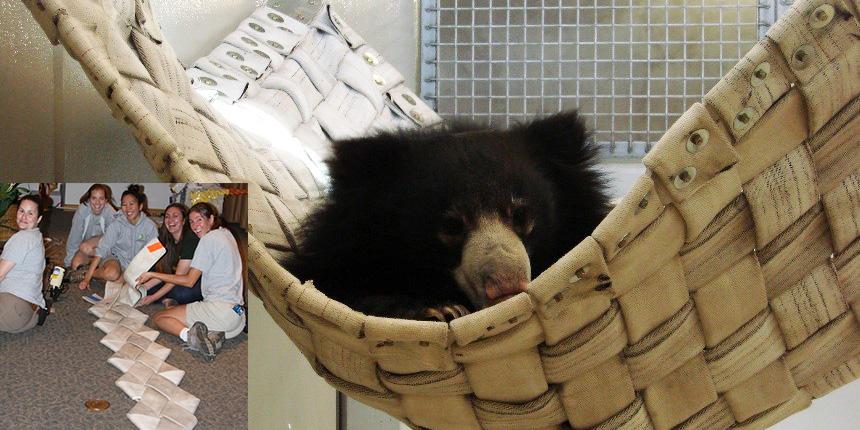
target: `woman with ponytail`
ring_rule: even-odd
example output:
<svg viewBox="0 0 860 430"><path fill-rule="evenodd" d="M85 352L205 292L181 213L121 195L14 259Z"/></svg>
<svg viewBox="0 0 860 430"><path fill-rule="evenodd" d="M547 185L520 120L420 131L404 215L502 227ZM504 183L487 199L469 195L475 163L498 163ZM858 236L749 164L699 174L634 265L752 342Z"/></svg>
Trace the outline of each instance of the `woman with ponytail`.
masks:
<svg viewBox="0 0 860 430"><path fill-rule="evenodd" d="M123 272L137 253L151 240L158 236L156 224L147 215L147 198L141 185L132 184L121 195L121 212L123 216L118 216L116 220L109 225L97 247L87 270L79 284L80 289L87 289L92 278L108 281L115 281L121 278Z"/></svg>
<svg viewBox="0 0 860 430"><path fill-rule="evenodd" d="M206 361L213 360L224 340L235 337L243 331L246 320L243 297L242 262L237 243L231 232L221 226L217 211L210 203L196 203L189 211L190 228L200 239L187 274L183 275L149 272L142 274L136 282L143 283L153 279L176 284L174 288L192 286L200 280L203 300L161 311L152 317L159 329L179 337L186 342L188 350L199 352Z"/></svg>

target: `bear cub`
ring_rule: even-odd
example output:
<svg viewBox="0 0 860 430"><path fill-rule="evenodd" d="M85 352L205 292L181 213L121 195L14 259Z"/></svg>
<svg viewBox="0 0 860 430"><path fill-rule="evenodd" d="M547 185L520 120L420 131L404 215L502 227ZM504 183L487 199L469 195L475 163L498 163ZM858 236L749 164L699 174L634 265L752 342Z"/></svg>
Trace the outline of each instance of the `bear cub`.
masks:
<svg viewBox="0 0 860 430"><path fill-rule="evenodd" d="M574 110L503 130L455 122L423 130L384 132L373 136L336 142L329 164L331 180L329 195L301 227L299 252L285 266L301 280L311 279L320 291L352 308L370 315L412 319L449 320L497 303L525 290L527 283L589 235L610 209L603 179L595 168L597 149L588 138L588 131Z"/></svg>

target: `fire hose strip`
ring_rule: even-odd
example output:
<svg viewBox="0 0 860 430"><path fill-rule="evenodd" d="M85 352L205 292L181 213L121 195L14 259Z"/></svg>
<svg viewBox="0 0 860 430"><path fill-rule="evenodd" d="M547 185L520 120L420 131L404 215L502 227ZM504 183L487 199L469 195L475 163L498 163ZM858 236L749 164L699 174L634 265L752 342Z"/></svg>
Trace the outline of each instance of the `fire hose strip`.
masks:
<svg viewBox="0 0 860 430"><path fill-rule="evenodd" d="M199 422L194 414L201 400L178 386L186 372L165 362L172 350L155 342L160 332L145 326L148 316L134 307L146 294L145 287L135 287L135 280L152 266L165 252L158 240L153 238L134 258L119 281L106 283L105 298L87 311L99 319L92 324L106 334L99 342L115 353L106 360L124 374L114 384L137 403L125 416L141 430L193 429Z"/></svg>

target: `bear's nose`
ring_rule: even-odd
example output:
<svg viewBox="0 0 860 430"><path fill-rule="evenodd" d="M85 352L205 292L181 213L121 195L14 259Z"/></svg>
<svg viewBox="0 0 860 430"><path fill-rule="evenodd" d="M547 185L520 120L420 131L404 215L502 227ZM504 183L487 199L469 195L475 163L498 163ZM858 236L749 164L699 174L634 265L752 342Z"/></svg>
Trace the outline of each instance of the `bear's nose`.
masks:
<svg viewBox="0 0 860 430"><path fill-rule="evenodd" d="M522 292L526 291L528 282L522 274L504 273L495 272L491 274L485 275L483 284L486 296L490 304L495 304Z"/></svg>

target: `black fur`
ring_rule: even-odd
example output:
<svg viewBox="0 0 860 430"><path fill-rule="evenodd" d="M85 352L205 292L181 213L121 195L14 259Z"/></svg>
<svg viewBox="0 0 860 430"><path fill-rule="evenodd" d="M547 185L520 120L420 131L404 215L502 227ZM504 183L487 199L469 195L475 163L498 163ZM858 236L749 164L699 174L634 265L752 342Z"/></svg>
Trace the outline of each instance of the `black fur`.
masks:
<svg viewBox="0 0 860 430"><path fill-rule="evenodd" d="M592 231L609 209L604 183L594 168L596 148L588 142L588 132L575 112L566 112L501 132L459 122L428 130L394 132L335 143L333 159L329 160L332 187L328 198L304 223L299 255L287 263L288 270L301 279L313 279L317 288L332 298L368 314L419 319L424 308L453 303L470 305L451 275L451 270L459 264L461 248L446 246L437 236L446 211L453 206L470 216L502 211L513 195L528 200L535 229L523 240L530 258L533 277L542 272Z"/></svg>

